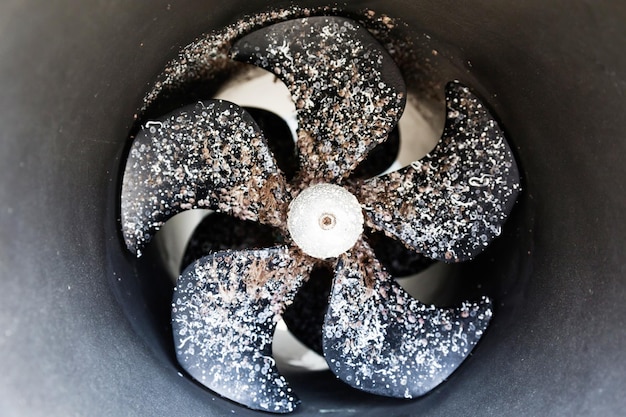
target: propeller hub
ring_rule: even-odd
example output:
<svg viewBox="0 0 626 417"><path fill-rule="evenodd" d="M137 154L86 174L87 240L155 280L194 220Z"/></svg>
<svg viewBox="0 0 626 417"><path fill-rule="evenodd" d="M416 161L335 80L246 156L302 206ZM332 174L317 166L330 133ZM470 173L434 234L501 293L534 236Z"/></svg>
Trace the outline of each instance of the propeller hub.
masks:
<svg viewBox="0 0 626 417"><path fill-rule="evenodd" d="M364 220L361 206L356 197L343 187L331 184L321 183L312 186L302 191L290 204L287 222L289 233L296 244L302 251L311 256L320 259L324 259L336 257L352 248L363 231Z"/></svg>

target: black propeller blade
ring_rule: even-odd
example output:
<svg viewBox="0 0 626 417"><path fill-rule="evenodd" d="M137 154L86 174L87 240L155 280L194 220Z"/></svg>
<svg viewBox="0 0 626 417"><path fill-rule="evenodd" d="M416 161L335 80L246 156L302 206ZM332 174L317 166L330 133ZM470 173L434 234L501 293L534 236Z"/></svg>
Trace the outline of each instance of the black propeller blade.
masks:
<svg viewBox="0 0 626 417"><path fill-rule="evenodd" d="M234 44L232 54L235 59L256 65L276 74L286 85L290 91L298 113L298 146L301 172L327 181L338 182L347 177L377 144L384 142L402 114L406 97L405 85L400 71L384 48L376 41L368 31L351 20L339 17L309 17L275 24L246 35Z"/></svg>
<svg viewBox="0 0 626 417"><path fill-rule="evenodd" d="M121 196L121 215L122 229L127 248L138 255L155 233L170 218L181 211L197 208L210 208L246 220L253 220L268 224L282 223L275 199L282 200L285 189L284 180L259 128L249 114L234 104L219 100L212 100L185 107L157 120L146 122L132 144L124 174Z"/></svg>
<svg viewBox="0 0 626 417"><path fill-rule="evenodd" d="M361 242L360 246L345 254L339 260L323 331L323 344L324 354L331 369L341 380L358 389L380 395L403 398L411 398L423 395L441 383L462 363L481 337L488 324L492 314L490 301L485 297L480 303L465 303L457 309L442 309L420 303L403 290L381 266L365 242Z"/></svg>
<svg viewBox="0 0 626 417"><path fill-rule="evenodd" d="M499 126L482 103L464 85L454 82L448 84L446 91L447 119L442 138L436 148L424 158L401 170L366 181L359 197L372 228L381 231L430 258L450 262L457 262L471 259L481 252L498 235L515 202L520 189L519 172L511 151Z"/></svg>
<svg viewBox="0 0 626 417"><path fill-rule="evenodd" d="M289 250L282 246L271 249L221 252L202 258L187 268L178 280L172 304L172 317L174 341L179 362L190 375L207 387L223 396L253 409L282 413L293 411L299 401L277 369L271 352L272 338L276 324L286 305L290 303L310 270L309 266L299 264Z"/></svg>

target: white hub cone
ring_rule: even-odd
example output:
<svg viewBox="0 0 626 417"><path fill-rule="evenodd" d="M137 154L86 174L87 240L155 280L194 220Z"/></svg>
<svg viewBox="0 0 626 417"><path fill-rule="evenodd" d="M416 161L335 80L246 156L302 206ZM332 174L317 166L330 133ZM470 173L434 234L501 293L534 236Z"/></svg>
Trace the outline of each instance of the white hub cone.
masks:
<svg viewBox="0 0 626 417"><path fill-rule="evenodd" d="M288 229L293 240L303 252L315 258L324 259L336 257L352 248L363 231L364 220L361 207L355 196L344 188L333 184L316 184L302 191L290 204L287 223Z"/></svg>

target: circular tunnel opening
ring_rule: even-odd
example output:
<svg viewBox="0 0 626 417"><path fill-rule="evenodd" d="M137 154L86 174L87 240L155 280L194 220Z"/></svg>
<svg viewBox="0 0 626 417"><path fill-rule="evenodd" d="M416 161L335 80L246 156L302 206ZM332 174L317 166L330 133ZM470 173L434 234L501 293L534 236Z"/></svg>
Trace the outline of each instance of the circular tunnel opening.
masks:
<svg viewBox="0 0 626 417"><path fill-rule="evenodd" d="M425 303L440 306L451 306L486 295L494 299L494 322L510 319L509 301L518 298L528 277L532 244L533 212L525 197L526 189L523 183L524 192L498 238L480 255L472 261L456 264L426 261L421 257L409 258L405 247L395 247L384 235L372 233L371 240L377 255L383 259L384 266L397 272L395 278L411 295ZM393 56L402 71L408 90L407 103L396 133L397 140L394 146L379 150L373 163L379 175L405 167L420 159L434 148L443 131L445 119L444 86L451 80L462 80L481 96L486 91L468 69L467 63L458 61L455 57L460 56L454 47L440 42L414 28L405 27L388 18L369 13L358 17L358 21L369 29ZM126 264L125 272L116 272L113 284L122 295L120 300L131 321L154 351L176 371L180 372L175 356L171 332L171 302L176 279L194 257L215 250L215 246L202 244L207 238L220 233L219 226L224 224L224 218L210 210L190 210L171 218L159 231L139 259L135 260L123 247L113 247L111 257L116 264ZM276 115L282 132L288 132L291 143L297 139L295 108L284 85L273 74L246 65L230 64L215 72L203 73L194 68L189 78L182 77L163 95L158 85L146 95L144 106L131 133L131 139L141 126L152 119L180 106L201 100L218 98L231 101L249 110L263 130L276 128L262 124ZM346 393L340 401L346 405L381 402L380 398L354 391L336 381L327 368L323 357L294 338L282 321L274 334L273 354L282 373L286 375L303 400L329 396L321 393L327 385ZM249 224L239 224L229 228L229 235L220 249L233 249L258 246L259 241L246 241ZM179 73L188 67L180 58L171 62L164 73ZM264 237L263 243L280 243L280 237L261 229L253 234ZM330 291L331 271L320 267L315 273ZM296 175L294 164L287 154L281 166L288 177ZM184 49L197 53L208 46L201 40ZM276 153L288 146L283 138L273 146ZM510 145L514 148L514 132L506 132ZM193 236L205 224L204 238ZM384 399L381 404L392 404L398 400ZM189 255L190 245L198 246Z"/></svg>

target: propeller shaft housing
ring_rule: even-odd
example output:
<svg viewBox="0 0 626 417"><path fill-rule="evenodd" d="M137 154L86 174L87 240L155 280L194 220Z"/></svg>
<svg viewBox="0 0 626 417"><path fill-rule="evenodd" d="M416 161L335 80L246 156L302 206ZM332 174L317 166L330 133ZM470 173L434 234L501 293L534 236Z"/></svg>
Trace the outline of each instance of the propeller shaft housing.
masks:
<svg viewBox="0 0 626 417"><path fill-rule="evenodd" d="M290 204L287 224L290 235L301 250L310 256L321 259L334 258L352 248L363 231L364 220L361 207L355 196L343 187L331 184L321 183L312 186L302 191Z"/></svg>

